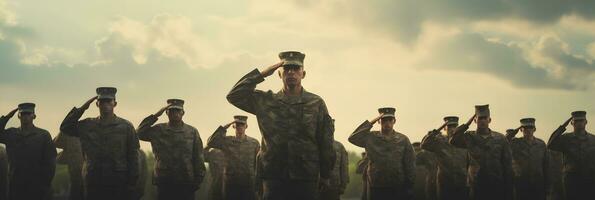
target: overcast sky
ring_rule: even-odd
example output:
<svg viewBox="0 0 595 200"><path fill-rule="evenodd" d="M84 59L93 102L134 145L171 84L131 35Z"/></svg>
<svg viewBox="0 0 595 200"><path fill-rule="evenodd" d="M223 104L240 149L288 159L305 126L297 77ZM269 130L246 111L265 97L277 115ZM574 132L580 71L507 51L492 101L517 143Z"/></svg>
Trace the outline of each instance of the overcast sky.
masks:
<svg viewBox="0 0 595 200"><path fill-rule="evenodd" d="M504 0L481 1L469 0L379 0L359 1L337 0L296 0L292 1L254 0L187 1L179 0L90 0L86 1L64 0L41 1L35 0L0 0L0 114L5 114L22 102L37 102L37 126L47 129L55 136L61 121L69 110L95 95L95 87L114 86L119 88L116 113L136 125L145 117L161 108L169 97L186 99L186 122L198 128L204 142L219 125L232 120L232 115L244 113L227 103L225 95L239 78L255 68L261 69L277 62L278 51L297 50L306 53L304 88L324 98L333 117L337 120L335 138L351 150L362 151L347 142L347 137L362 121L376 117L378 107L391 106L397 109L396 130L407 135L413 141L419 141L427 131L441 125L444 115L459 115L463 121L473 115L475 104L490 104L492 112L492 128L500 132L519 126L519 118L537 117L537 136L545 140L575 110L587 110L590 121L595 121L595 7L595 1L523 0L510 1ZM270 76L258 89L277 91L282 87L278 77ZM248 135L261 139L255 119L250 116ZM92 117L97 115L97 109L93 107L83 116ZM16 117L10 121L9 126L19 126ZM149 149L149 144L142 142L145 149Z"/></svg>

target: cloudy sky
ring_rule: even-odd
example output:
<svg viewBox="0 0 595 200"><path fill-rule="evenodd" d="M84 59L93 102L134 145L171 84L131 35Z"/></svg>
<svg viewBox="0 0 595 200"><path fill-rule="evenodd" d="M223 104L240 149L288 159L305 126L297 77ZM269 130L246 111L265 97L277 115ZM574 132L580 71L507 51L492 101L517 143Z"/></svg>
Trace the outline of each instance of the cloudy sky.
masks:
<svg viewBox="0 0 595 200"><path fill-rule="evenodd" d="M351 150L362 151L347 142L347 137L362 121L377 116L377 107L392 106L397 108L397 130L417 142L430 129L440 126L444 115L459 115L464 120L473 115L475 104L490 104L492 109L492 127L499 131L518 126L520 117L537 117L537 136L544 139L575 110L587 110L590 121L595 121L595 14L595 1L585 0L566 1L552 0L501 0L485 1L463 0L382 0L360 1L336 0L297 0L284 2L271 0L169 1L147 0L93 0L85 1L63 0L44 1L30 0L0 0L0 113L5 114L22 102L38 103L37 125L57 135L59 124L71 107L78 106L91 97L98 86L114 86L119 88L117 114L137 124L145 117L163 107L167 98L181 98L187 101L186 122L198 128L204 141L218 125L231 121L231 115L243 113L226 102L225 95L240 77L255 68L261 69L278 62L277 53L286 50L305 51L307 76L303 83L305 88L323 97L336 121L336 138ZM282 86L279 78L273 75L260 85L260 89L277 91ZM250 120L249 136L261 138L253 116ZM97 108L91 108L85 116L97 116ZM19 121L15 117L8 126L17 126Z"/></svg>

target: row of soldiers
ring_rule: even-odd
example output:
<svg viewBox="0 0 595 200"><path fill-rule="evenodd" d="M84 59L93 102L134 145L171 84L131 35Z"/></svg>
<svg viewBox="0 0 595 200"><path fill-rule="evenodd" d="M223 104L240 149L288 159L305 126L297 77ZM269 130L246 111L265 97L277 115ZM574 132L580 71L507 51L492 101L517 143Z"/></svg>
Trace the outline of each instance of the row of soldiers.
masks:
<svg viewBox="0 0 595 200"><path fill-rule="evenodd" d="M300 81L306 76L303 67L304 53L290 51L280 53L281 62L273 65L262 71L254 70L242 78L227 95L227 100L233 105L256 116L262 137L261 144L243 133L247 127L247 116L236 116L233 122L219 127L207 142L207 150L216 149L223 153L225 160L223 172L221 193L225 199L315 199L321 196L325 199L337 199L347 186L346 179L341 180L331 179L337 173L347 175L347 167L339 167L339 162L346 163L346 152L343 147L334 141L334 123L322 98L303 89ZM128 121L115 114L117 89L112 87L101 87L96 89L97 95L86 101L82 106L72 108L60 125L60 135L79 138L83 164L82 169L72 168L73 173L81 172L84 198L89 200L120 199L137 199L139 178L141 174L139 147L139 140L150 142L155 156L155 163L152 180L157 189L158 199L194 199L194 193L200 186L205 175L203 144L197 129L184 122L184 100L170 99L165 107L143 119L137 129ZM57 152L49 132L34 125L35 113L35 103L23 103L0 119L0 142L6 144L9 163L9 199L49 199L50 184L55 172ZM283 89L277 93L255 90L256 85L278 70L283 83ZM99 110L99 116L80 119L94 101ZM21 127L5 129L6 123L18 112ZM167 114L169 122L154 124L163 113ZM233 125L236 130L236 136L226 136L226 129ZM341 153L336 153L334 149L341 149ZM339 168L342 172L336 172L335 168Z"/></svg>
<svg viewBox="0 0 595 200"><path fill-rule="evenodd" d="M379 108L380 117L364 122L349 138L350 142L366 150L358 164L356 172L363 175L364 185L362 199L419 199L462 200L466 199L483 200L543 200L547 199L556 200L560 199L577 200L595 199L595 136L587 132L585 128L587 123L585 111L576 111L571 113L571 118L565 121L551 136L547 144L542 140L534 136L536 126L534 118L524 118L520 120L520 128L508 129L504 135L489 128L491 120L489 105L480 105L475 107L475 115L464 124L459 126L459 118L455 116L448 116L443 119L444 123L440 128L429 131L420 143L414 143L412 148L407 137L393 129L395 121L395 108ZM372 124L378 122L381 126L381 131L370 131ZM564 133L570 122L574 128L574 132ZM476 131L467 130L474 121L477 125ZM516 137L519 131L523 133L523 137ZM442 129L447 134L441 135Z"/></svg>
<svg viewBox="0 0 595 200"><path fill-rule="evenodd" d="M255 115L262 138L260 144L246 135L247 116L235 116L234 121L219 127L206 143L207 152L219 151L224 157L221 195L226 199L304 200L315 199L336 199L344 191L347 177L337 181L333 178L337 173L344 174L347 169L339 163L344 159L334 138L334 122L322 97L305 90L300 84L306 74L303 63L305 56L302 52L289 51L278 54L281 61L261 71L256 69L243 76L233 87L226 97L229 103L246 112ZM184 122L184 100L168 99L167 105L143 120L137 129L128 121L114 114L116 88L102 87L96 90L97 95L70 111L60 126L60 133L79 138L83 157L82 177L85 199L134 199L140 173L139 160L139 140L150 142L155 156L153 183L157 186L158 199L194 199L194 193L200 186L205 176L203 144L197 129ZM476 106L476 115L460 127L447 122L441 128L431 131L422 142L421 147L437 155L438 161L437 175L438 195L443 199L513 199L515 194L523 194L514 185L522 186L521 181L516 181L513 166L525 167L522 161L514 162L512 147L516 140L508 141L506 136L490 129L489 107ZM374 200L383 199L414 199L413 188L415 184L415 152L407 136L394 130L396 120L394 108L381 108L379 117L361 124L349 138L350 143L366 149L368 162L365 166L366 182L366 198ZM48 132L33 125L35 117L34 104L21 104L19 108L0 118L0 142L6 144L10 167L10 195L12 199L43 199L48 190L55 168L56 150ZM581 199L592 197L595 186L595 141L594 136L585 130L586 112L575 112L569 120L554 133L548 144L549 149L561 152L564 156L565 191L568 199ZM277 71L284 85L278 92L256 90L256 86ZM94 101L101 114L97 117L80 119ZM5 129L6 122L19 110L20 127ZM570 121L576 129L573 133L562 134ZM236 136L226 136L226 130L233 125ZM169 122L155 124L165 112ZM476 131L467 131L474 120L477 125ZM370 131L377 122L381 125L380 131ZM533 152L518 154L534 159ZM520 140L532 145L536 138ZM448 133L445 137L439 134L443 128ZM532 180L529 190L539 181Z"/></svg>

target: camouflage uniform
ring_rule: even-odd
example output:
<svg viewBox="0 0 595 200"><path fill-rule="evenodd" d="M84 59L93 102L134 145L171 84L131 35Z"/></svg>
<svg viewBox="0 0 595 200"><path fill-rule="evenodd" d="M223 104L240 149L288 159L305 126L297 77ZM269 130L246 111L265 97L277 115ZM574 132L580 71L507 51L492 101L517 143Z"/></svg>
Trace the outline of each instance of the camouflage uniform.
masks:
<svg viewBox="0 0 595 200"><path fill-rule="evenodd" d="M139 149L138 152L139 156L138 157L139 177L136 186L135 194L133 199L137 200L142 199L145 193L145 189L148 173L147 158L146 154L143 150Z"/></svg>
<svg viewBox="0 0 595 200"><path fill-rule="evenodd" d="M335 152L336 158L334 167L331 173L330 185L331 187L326 190L321 192L321 199L328 200L339 200L342 193L344 193L346 187L349 182L348 156L347 152L342 144L338 141L334 141L333 146Z"/></svg>
<svg viewBox="0 0 595 200"><path fill-rule="evenodd" d="M358 161L357 166L356 173L362 175L362 189L361 200L367 200L368 187L368 183L367 168L369 163L369 159L367 158L367 154L364 153L361 159L361 160Z"/></svg>
<svg viewBox="0 0 595 200"><path fill-rule="evenodd" d="M514 134L507 134L506 136L510 143L513 161L512 163L514 176L515 193L516 199L526 199L545 200L548 188L549 188L548 175L548 170L549 157L545 142L544 143L541 139L535 138L531 141L525 138L514 138ZM530 126L534 127L534 119L522 119L523 126Z"/></svg>
<svg viewBox="0 0 595 200"><path fill-rule="evenodd" d="M209 177L210 185L208 195L208 200L223 200L223 193L222 195L223 187L223 171L225 164L225 159L224 155L222 151L218 149L207 147L208 151L205 152L205 162L209 162L209 171L210 175Z"/></svg>
<svg viewBox="0 0 595 200"><path fill-rule="evenodd" d="M391 195L393 199L412 199L412 191L415 178L415 154L408 137L400 133L393 130L390 134L384 135L378 131L370 131L373 126L369 121L365 121L349 136L349 141L353 144L360 147L365 148L369 162L367 169L368 181L368 198L373 199L389 199Z"/></svg>
<svg viewBox="0 0 595 200"><path fill-rule="evenodd" d="M137 182L139 174L138 159L139 140L135 132L134 126L127 120L116 116L112 119L106 120L101 120L100 117L88 118L79 121L83 114L85 109L74 107L68 114L61 124L60 131L65 134L71 136L78 137L81 143L83 155L85 160L83 168L83 176L86 200L103 200L108 199L112 200L127 199L132 198ZM98 98L101 99L106 98L115 99L116 88L97 88Z"/></svg>
<svg viewBox="0 0 595 200"><path fill-rule="evenodd" d="M563 163L564 181L566 197L568 200L585 199L592 199L595 195L595 135L587 132L581 134L573 132L565 133L566 127L560 126L552 135L548 143L547 147L552 150L561 152L564 158ZM585 119L586 112L574 112L573 116L575 119L579 117Z"/></svg>
<svg viewBox="0 0 595 200"><path fill-rule="evenodd" d="M436 181L437 165L437 161L435 155L431 152L420 149L418 151L414 145L414 149L416 154L416 180L414 186L415 199L424 200L436 200Z"/></svg>
<svg viewBox="0 0 595 200"><path fill-rule="evenodd" d="M0 200L6 200L8 197L8 157L5 146L0 146Z"/></svg>
<svg viewBox="0 0 595 200"><path fill-rule="evenodd" d="M50 134L48 131L37 127L25 131L20 128L13 128L5 129L7 123L10 118L3 116L0 119L0 143L5 144L9 163L9 184L8 195L10 200L39 200L48 198L50 192L51 184L55 171L55 160L57 153ZM32 104L19 104L19 113L27 109L24 107L35 106Z"/></svg>
<svg viewBox="0 0 595 200"><path fill-rule="evenodd" d="M203 179L206 170L203 157L203 144L197 129L187 124L183 124L183 126L178 128L169 126L167 122L154 125L158 118L156 115L150 115L143 120L138 128L138 135L140 139L151 143L152 149L155 156L155 164L153 176L153 184L158 187L158 199L194 199L194 193L199 187Z"/></svg>
<svg viewBox="0 0 595 200"><path fill-rule="evenodd" d="M70 189L69 200L82 200L84 195L83 186L82 173L83 159L83 155L80 142L78 138L59 133L57 137L54 139L54 143L57 148L63 149L63 151L58 154L57 159L57 164L63 164L67 165L70 182Z"/></svg>
<svg viewBox="0 0 595 200"><path fill-rule="evenodd" d="M256 85L265 80L258 70L254 70L243 77L237 82L227 96L227 100L235 106L249 113L256 115L263 140L261 151L264 185L264 200L282 199L286 200L291 199L307 200L316 198L318 189L317 182L320 176L325 179L329 179L335 158L332 146L334 129L331 118L324 102L321 97L302 89L302 94L298 96L286 96L282 90L276 93L270 91L266 92L255 89Z"/></svg>
<svg viewBox="0 0 595 200"><path fill-rule="evenodd" d="M235 136L225 136L226 132L226 128L219 126L208 141L208 146L222 150L226 161L223 180L224 183L223 192L224 199L231 200L255 200L256 191L254 186L255 174L256 155L260 147L259 142L255 139L246 135L242 139Z"/></svg>
<svg viewBox="0 0 595 200"><path fill-rule="evenodd" d="M453 199L460 200L465 200L469 199L469 189L467 183L467 168L469 161L468 151L462 148L458 148L449 144L447 138L438 134L431 134L424 137L421 143L421 148L435 154L438 165L436 181L437 183L437 199L444 200L449 200Z"/></svg>
<svg viewBox="0 0 595 200"><path fill-rule="evenodd" d="M550 191L548 191L548 195L547 200L562 200L566 199L564 196L563 169L563 154L560 152L549 150L550 159L549 160L549 173Z"/></svg>

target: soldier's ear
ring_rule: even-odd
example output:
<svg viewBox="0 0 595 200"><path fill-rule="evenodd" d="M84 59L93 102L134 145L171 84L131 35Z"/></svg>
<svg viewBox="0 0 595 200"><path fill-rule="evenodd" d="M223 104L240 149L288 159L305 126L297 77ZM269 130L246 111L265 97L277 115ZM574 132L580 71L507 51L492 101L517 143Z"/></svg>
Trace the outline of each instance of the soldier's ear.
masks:
<svg viewBox="0 0 595 200"><path fill-rule="evenodd" d="M33 114L32 119L36 119L37 115L36 117L36 114Z"/></svg>
<svg viewBox="0 0 595 200"><path fill-rule="evenodd" d="M95 103L97 108L98 106L99 108L99 101L97 101Z"/></svg>
<svg viewBox="0 0 595 200"><path fill-rule="evenodd" d="M114 107L118 106L117 105L117 101L114 100Z"/></svg>
<svg viewBox="0 0 595 200"><path fill-rule="evenodd" d="M306 71L304 69L302 78L303 80L306 76Z"/></svg>
<svg viewBox="0 0 595 200"><path fill-rule="evenodd" d="M488 123L491 123L491 119L492 121L491 117L488 117Z"/></svg>
<svg viewBox="0 0 595 200"><path fill-rule="evenodd" d="M282 70L283 69L279 70L277 70L277 72L279 77L282 78L282 71L281 73Z"/></svg>

